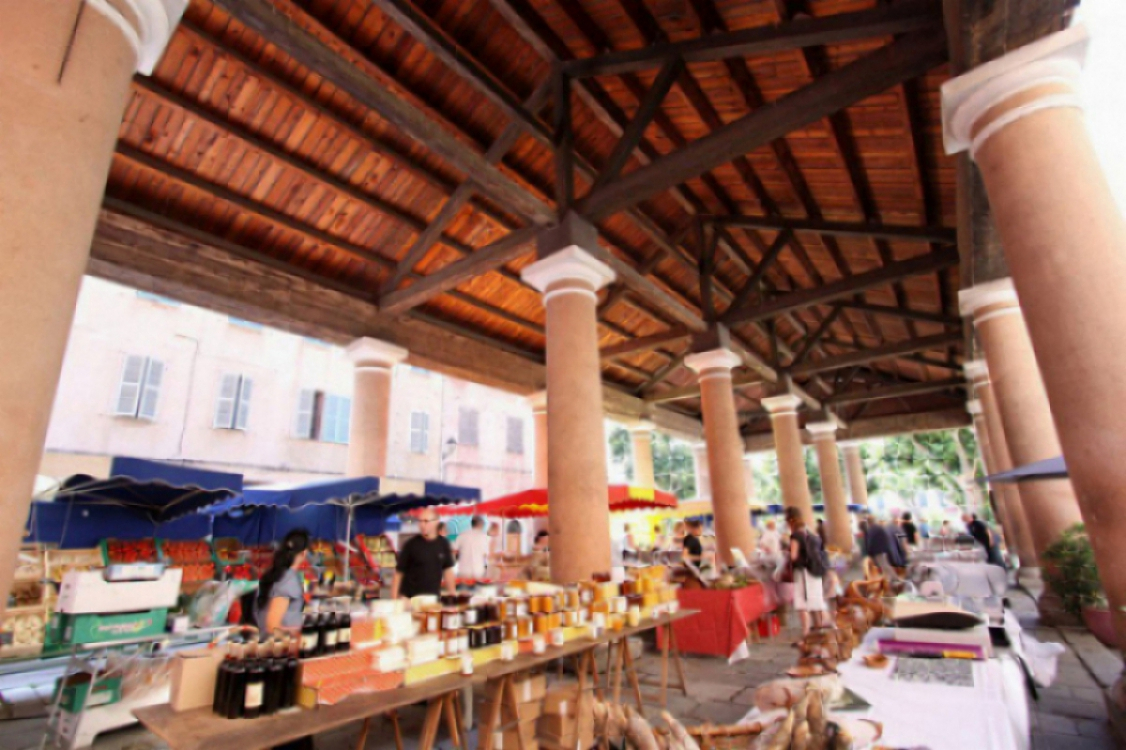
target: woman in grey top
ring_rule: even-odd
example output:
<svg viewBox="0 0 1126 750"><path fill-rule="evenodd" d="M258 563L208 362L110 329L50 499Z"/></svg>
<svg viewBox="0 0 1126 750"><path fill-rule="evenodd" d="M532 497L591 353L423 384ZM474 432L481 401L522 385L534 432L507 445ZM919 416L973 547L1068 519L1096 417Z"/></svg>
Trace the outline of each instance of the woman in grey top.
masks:
<svg viewBox="0 0 1126 750"><path fill-rule="evenodd" d="M265 637L280 629L294 631L299 631L302 625L302 613L304 606L304 595L301 573L297 570L305 560L309 543L309 533L299 528L287 534L275 553L271 566L263 575L260 581L257 598L257 620L261 634Z"/></svg>

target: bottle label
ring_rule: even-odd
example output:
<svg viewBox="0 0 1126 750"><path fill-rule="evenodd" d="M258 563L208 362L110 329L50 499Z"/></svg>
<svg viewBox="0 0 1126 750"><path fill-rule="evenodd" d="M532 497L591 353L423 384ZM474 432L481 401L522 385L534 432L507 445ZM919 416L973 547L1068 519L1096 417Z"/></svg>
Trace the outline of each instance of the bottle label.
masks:
<svg viewBox="0 0 1126 750"><path fill-rule="evenodd" d="M264 683L260 682L247 684L244 705L246 709L260 708L263 702L264 688Z"/></svg>
<svg viewBox="0 0 1126 750"><path fill-rule="evenodd" d="M307 652L313 651L316 647L317 637L316 633L303 635L301 639L301 650Z"/></svg>
<svg viewBox="0 0 1126 750"><path fill-rule="evenodd" d="M350 643L351 639L351 628L341 628L338 632L337 639L339 644L346 644Z"/></svg>
<svg viewBox="0 0 1126 750"><path fill-rule="evenodd" d="M336 644L337 640L337 631L326 631L324 640L326 647L330 648L334 648Z"/></svg>

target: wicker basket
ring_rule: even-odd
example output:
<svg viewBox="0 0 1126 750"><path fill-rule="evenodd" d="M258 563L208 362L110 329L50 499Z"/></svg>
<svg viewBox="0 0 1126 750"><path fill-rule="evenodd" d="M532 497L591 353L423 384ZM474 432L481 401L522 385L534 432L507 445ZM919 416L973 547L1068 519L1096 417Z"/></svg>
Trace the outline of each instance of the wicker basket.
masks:
<svg viewBox="0 0 1126 750"><path fill-rule="evenodd" d="M689 734L695 739L701 750L749 750L762 732L762 727L756 724L746 725L737 724L729 725L720 725L706 724L686 728ZM670 731L665 728L654 728L655 733L667 736Z"/></svg>

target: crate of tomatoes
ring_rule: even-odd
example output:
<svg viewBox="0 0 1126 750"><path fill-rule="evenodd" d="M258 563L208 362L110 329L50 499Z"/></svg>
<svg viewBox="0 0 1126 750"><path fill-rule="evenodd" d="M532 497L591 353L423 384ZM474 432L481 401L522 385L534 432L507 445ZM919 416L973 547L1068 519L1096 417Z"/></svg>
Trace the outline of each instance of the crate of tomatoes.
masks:
<svg viewBox="0 0 1126 750"><path fill-rule="evenodd" d="M212 563L211 551L207 542L200 540L178 540L158 539L158 548L166 559L172 564L179 566L184 566L190 564Z"/></svg>
<svg viewBox="0 0 1126 750"><path fill-rule="evenodd" d="M104 539L101 544L102 552L106 565L115 564L126 564L144 562L160 562L158 548L155 539L150 538L135 540Z"/></svg>

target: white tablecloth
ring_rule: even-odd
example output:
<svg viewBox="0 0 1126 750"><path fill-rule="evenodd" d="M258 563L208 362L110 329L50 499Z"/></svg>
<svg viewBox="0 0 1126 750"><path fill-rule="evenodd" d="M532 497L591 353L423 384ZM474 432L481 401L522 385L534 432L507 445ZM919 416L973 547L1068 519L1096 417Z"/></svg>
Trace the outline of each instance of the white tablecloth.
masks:
<svg viewBox="0 0 1126 750"><path fill-rule="evenodd" d="M982 563L942 561L944 562L920 563L912 566L911 577L917 584L930 578L942 582L945 595L975 598L1000 597L1005 595L1008 584L1006 570L998 566Z"/></svg>

